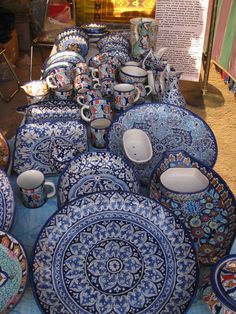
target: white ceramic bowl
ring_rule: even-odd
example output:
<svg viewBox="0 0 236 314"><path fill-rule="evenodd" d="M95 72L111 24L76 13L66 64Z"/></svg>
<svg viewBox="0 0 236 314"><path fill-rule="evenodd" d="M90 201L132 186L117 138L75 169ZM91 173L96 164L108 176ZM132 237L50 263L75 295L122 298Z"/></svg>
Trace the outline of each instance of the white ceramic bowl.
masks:
<svg viewBox="0 0 236 314"><path fill-rule="evenodd" d="M148 161L152 158L153 154L152 146L149 138L147 134L143 131L139 129L131 129L124 132L123 137L123 144L125 152L128 158L132 161L136 163L144 163Z"/></svg>
<svg viewBox="0 0 236 314"><path fill-rule="evenodd" d="M130 65L126 66L124 66L120 68L119 75L121 82L126 83L132 83L130 84L137 82L146 83L147 81L148 74L146 70L136 66Z"/></svg>

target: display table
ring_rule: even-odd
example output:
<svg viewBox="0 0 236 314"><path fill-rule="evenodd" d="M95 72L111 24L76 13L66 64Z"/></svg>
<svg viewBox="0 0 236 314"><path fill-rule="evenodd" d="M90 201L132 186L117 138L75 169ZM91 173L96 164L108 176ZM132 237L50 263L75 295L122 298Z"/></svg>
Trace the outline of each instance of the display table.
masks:
<svg viewBox="0 0 236 314"><path fill-rule="evenodd" d="M38 208L28 208L24 207L21 201L18 189L17 190L16 179L17 175L13 174L9 177L16 196L16 209L12 228L11 228L10 232L23 246L26 252L27 257L29 266L29 275L30 273L30 266L31 254L39 233L41 229L46 222L53 213L57 211L57 201L56 196L48 200L42 207ZM22 299L19 303L11 312L17 314L37 314L41 313L33 294L30 281L30 275L27 287ZM200 298L200 294L199 291L191 307L188 312L190 314L195 314L199 313L204 314L209 314L210 312L207 307ZM47 176L47 180L50 180L57 184L58 176ZM236 241L231 251L234 253L236 252ZM10 140L10 146L13 147L14 139ZM203 273L207 270L203 269L202 272Z"/></svg>

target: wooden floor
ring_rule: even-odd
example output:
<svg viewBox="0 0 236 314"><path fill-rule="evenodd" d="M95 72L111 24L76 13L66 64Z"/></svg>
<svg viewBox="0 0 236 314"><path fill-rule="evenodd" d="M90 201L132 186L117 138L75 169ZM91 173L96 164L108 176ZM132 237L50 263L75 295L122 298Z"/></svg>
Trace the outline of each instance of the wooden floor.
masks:
<svg viewBox="0 0 236 314"><path fill-rule="evenodd" d="M216 137L218 146L218 158L214 169L221 175L236 196L236 98L233 93L229 91L227 87L221 79L220 74L215 69L213 64L210 73L208 88L209 92L206 97L202 98L200 91L201 87L201 83L195 83L183 81L180 84L182 92L188 103L187 109L189 109L204 119L212 129ZM15 135L16 129L20 124L22 120L22 115L16 113L16 108L27 103L24 91L20 90L14 98L8 104L0 99L0 129L9 140ZM29 54L23 54L17 64L15 70L22 84L29 80ZM37 80L40 76L40 70L42 62L39 54L36 54L36 58L34 59L33 78ZM7 93L8 88L1 83L0 88L1 92ZM49 53L49 51L45 51L45 58Z"/></svg>

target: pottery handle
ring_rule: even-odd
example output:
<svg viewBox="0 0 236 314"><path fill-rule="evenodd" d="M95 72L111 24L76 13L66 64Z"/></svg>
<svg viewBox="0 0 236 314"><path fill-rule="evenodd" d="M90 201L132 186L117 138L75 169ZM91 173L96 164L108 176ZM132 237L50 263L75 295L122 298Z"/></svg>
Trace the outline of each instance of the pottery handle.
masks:
<svg viewBox="0 0 236 314"><path fill-rule="evenodd" d="M152 91L152 87L150 85L146 85L145 88L147 91L147 92L146 96L150 95L150 94Z"/></svg>
<svg viewBox="0 0 236 314"><path fill-rule="evenodd" d="M84 113L84 110L88 109L89 111L90 107L89 105L83 105L81 109L81 116L83 120L87 122L91 122L91 119L86 117Z"/></svg>
<svg viewBox="0 0 236 314"><path fill-rule="evenodd" d="M137 92L136 96L134 100L134 102L138 101L140 97L141 93L140 89L136 86L135 87L135 88Z"/></svg>
<svg viewBox="0 0 236 314"><path fill-rule="evenodd" d="M97 79L97 77L96 73L98 73L98 69L93 69L91 75L92 73L92 77L93 79Z"/></svg>
<svg viewBox="0 0 236 314"><path fill-rule="evenodd" d="M82 106L85 104L81 101L84 100L84 96L81 96L81 95L76 98L78 99L76 99L78 104Z"/></svg>
<svg viewBox="0 0 236 314"><path fill-rule="evenodd" d="M50 186L52 189L52 191L47 193L47 198L51 198L55 196L56 192L56 188L54 183L50 181L45 181L44 185L46 186Z"/></svg>
<svg viewBox="0 0 236 314"><path fill-rule="evenodd" d="M59 86L56 85L56 81L53 75L50 75L46 77L46 81L48 86L50 87L48 88L55 89Z"/></svg>

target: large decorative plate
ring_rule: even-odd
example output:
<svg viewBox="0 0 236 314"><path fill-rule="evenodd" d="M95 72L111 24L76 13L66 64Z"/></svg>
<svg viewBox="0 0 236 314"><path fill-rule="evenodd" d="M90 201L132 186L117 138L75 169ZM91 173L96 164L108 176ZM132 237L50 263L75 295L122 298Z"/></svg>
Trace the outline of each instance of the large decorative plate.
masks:
<svg viewBox="0 0 236 314"><path fill-rule="evenodd" d="M74 51L80 54L84 57L87 55L89 47L88 41L84 36L76 34L71 34L55 41L55 44L57 48L57 51L66 51L64 50Z"/></svg>
<svg viewBox="0 0 236 314"><path fill-rule="evenodd" d="M15 199L13 190L11 184L7 175L4 171L0 170L0 230L4 231L8 231L10 228L12 224L14 215L15 207Z"/></svg>
<svg viewBox="0 0 236 314"><path fill-rule="evenodd" d="M7 170L8 164L9 166L10 156L10 149L8 144L3 134L0 131L0 169L5 170Z"/></svg>
<svg viewBox="0 0 236 314"><path fill-rule="evenodd" d="M53 215L43 228L34 249L32 264L32 280L38 302L44 313L85 313L113 313L122 314L135 313L156 314L185 313L191 303L196 291L198 276L197 257L191 239L182 224L178 222L173 214L156 202L143 196L125 192L110 191L101 193L91 194L70 203Z"/></svg>
<svg viewBox="0 0 236 314"><path fill-rule="evenodd" d="M123 143L122 139L123 135L126 130L135 128L140 129L146 132L151 140L153 151L153 158L148 162L144 164L138 164L134 165L138 172L143 183L148 184L152 172L155 167L161 160L165 151L176 150L183 150L187 152L191 155L210 167L215 164L217 156L217 146L215 137L209 126L199 117L188 110L173 105L153 103L151 104L145 104L137 106L126 111L122 114L118 116L111 126L108 135L108 141L107 145L110 151L119 154L124 155Z"/></svg>
<svg viewBox="0 0 236 314"><path fill-rule="evenodd" d="M236 227L236 205L234 196L227 185L221 177L213 170L204 165L184 152L171 152L165 154L162 160L154 171L150 182L149 195L171 210L185 225L190 232L196 248L200 262L204 264L213 264L228 253L235 237ZM160 189L160 174L172 167L193 167L198 169L209 179L209 186L204 195L196 199L192 198L188 200L178 201L164 196Z"/></svg>
<svg viewBox="0 0 236 314"><path fill-rule="evenodd" d="M87 129L84 123L77 120L53 120L48 122L25 124L17 130L15 145L15 150L13 164L13 169L16 173L20 173L26 170L34 169L42 171L45 174L55 174L58 172L50 161L51 151L51 144L55 142L63 144L73 144L80 147L81 152L87 151L88 147L87 140Z"/></svg>
<svg viewBox="0 0 236 314"><path fill-rule="evenodd" d="M110 190L115 190L130 191L138 194L140 188L138 180L133 170L124 159L114 154L106 152L92 152L83 154L82 154L74 159L69 163L59 179L57 187L58 203L59 207L63 206L68 202L84 195L92 193Z"/></svg>
<svg viewBox="0 0 236 314"><path fill-rule="evenodd" d="M27 280L27 261L26 256L24 250L17 240L10 235L0 230L0 313L5 314L9 313L15 306L19 302L24 292L26 286Z"/></svg>

